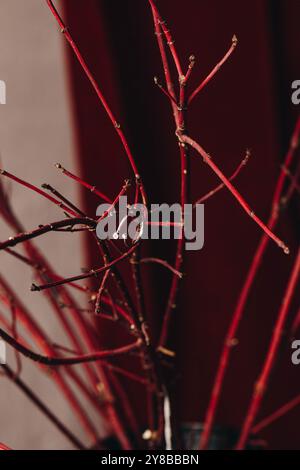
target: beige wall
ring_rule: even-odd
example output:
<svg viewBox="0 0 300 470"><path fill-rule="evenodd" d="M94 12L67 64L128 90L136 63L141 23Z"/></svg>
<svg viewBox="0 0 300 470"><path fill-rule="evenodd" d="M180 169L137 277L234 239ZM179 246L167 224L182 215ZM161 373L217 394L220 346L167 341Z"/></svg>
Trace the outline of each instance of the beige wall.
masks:
<svg viewBox="0 0 300 470"><path fill-rule="evenodd" d="M0 105L0 142L1 166L38 185L47 181L76 201L78 197L78 188L54 169L54 163L59 161L76 172L75 154L72 136L70 111L64 65L64 59L62 38L55 23L46 6L46 2L39 0L0 0L0 79L6 81L7 89L7 105ZM0 377L0 441L15 449L71 448L69 444L55 429L7 379ZM59 327L41 294L29 292L29 288L32 280L30 270L24 267L4 253L0 253L0 270L18 291L39 320L57 342L64 342ZM62 236L58 235L44 237L39 244L60 273L67 275L78 273L83 262L79 235ZM14 184L7 184L16 210L27 229L35 228L38 224L60 219L60 211L34 194L30 194L27 190ZM44 378L28 361L24 360L22 376L73 430L79 430L76 421L48 379ZM6 239L10 234L9 229L0 221L0 239ZM14 366L14 357L10 350L8 354L9 365Z"/></svg>

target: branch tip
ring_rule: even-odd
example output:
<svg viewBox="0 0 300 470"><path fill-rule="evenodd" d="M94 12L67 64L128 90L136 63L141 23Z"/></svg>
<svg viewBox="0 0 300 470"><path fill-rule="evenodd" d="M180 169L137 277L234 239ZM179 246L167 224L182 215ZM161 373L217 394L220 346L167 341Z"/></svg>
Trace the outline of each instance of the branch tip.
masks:
<svg viewBox="0 0 300 470"><path fill-rule="evenodd" d="M279 247L281 247L286 255L289 255L290 254L290 250L289 247L288 247L284 244L283 244Z"/></svg>
<svg viewBox="0 0 300 470"><path fill-rule="evenodd" d="M252 150L248 149L247 148L245 156L241 163L241 165L245 165L247 164L249 159L251 156L251 151Z"/></svg>
<svg viewBox="0 0 300 470"><path fill-rule="evenodd" d="M57 169L64 171L65 170L63 166L59 163L56 163L55 166Z"/></svg>
<svg viewBox="0 0 300 470"><path fill-rule="evenodd" d="M40 291L39 285L38 287L36 284L32 283L31 288L30 286L30 290L33 292L38 291Z"/></svg>
<svg viewBox="0 0 300 470"><path fill-rule="evenodd" d="M189 68L191 68L195 65L196 59L194 55L190 55L189 60Z"/></svg>

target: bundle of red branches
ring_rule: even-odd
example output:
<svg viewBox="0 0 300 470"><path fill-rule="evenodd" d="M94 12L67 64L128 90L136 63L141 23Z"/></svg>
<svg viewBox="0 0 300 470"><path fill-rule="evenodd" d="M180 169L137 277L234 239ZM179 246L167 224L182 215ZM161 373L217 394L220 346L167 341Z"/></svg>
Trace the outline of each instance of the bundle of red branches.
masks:
<svg viewBox="0 0 300 470"><path fill-rule="evenodd" d="M184 232L178 240L174 266L159 258L141 256L142 241L138 240L125 247L112 240L99 240L96 236L96 227L99 219L88 215L54 188L46 183L41 189L2 169L1 176L8 178L45 198L63 212L63 218L27 232L16 217L1 183L1 215L14 233L9 239L0 243L0 250L4 250L18 261L31 267L37 280L30 289L45 295L69 339L71 346L62 346L55 344L6 280L0 275L0 302L11 313L13 321L9 323L4 315L0 315L0 336L17 352L18 370L14 371L7 365L1 366L4 373L53 423L71 442L76 448L109 448L108 442L101 441L94 420L90 419L74 390L74 386L88 400L97 417L101 416L119 447L124 449L141 448L162 449L180 446L180 434L169 396L169 385L165 368L165 359L174 357L175 352L168 348L168 336L184 262ZM228 190L247 214L263 233L250 266L226 335L205 419L199 449L208 448L232 348L235 344L237 331L242 318L249 293L269 242L275 242L287 255L290 249L273 233L281 213L295 192L299 191L295 155L299 143L300 123L298 119L285 160L280 172L275 190L269 219L266 224L262 222L235 187L232 182L247 161L249 151L231 177L226 177L201 145L189 135L185 124L189 107L233 53L238 43L235 35L226 54L194 91L187 93L190 76L194 71L195 59L192 55L185 70L178 55L173 38L154 1L149 0L155 28L155 33L165 77L165 85L155 78L155 82L170 104L181 164L180 201L183 208L187 200L187 188L189 177L188 158L200 157L200 164L208 165L220 181L218 186L195 202L202 203L224 188ZM111 205L101 218L109 217L122 195L127 194L137 203L149 204L146 189L122 129L94 78L69 31L51 0L47 0L47 4L83 69L120 140L133 173L133 185L126 181L119 194L112 198L102 193L99 189L57 164L64 175L93 193L101 201ZM294 264L259 378L253 389L253 393L236 448L241 449L247 445L250 434L255 434L300 402L297 398L257 425L256 419L268 382L299 276L300 250ZM54 232L78 232L88 232L92 244L97 243L100 261L97 267L69 278L61 278L34 243L35 239ZM20 377L20 364L23 357L34 362L43 374L52 369L51 379L63 395L87 435L85 442L80 442L75 431L68 429L28 385ZM159 341L154 344L148 321L141 276L143 263L157 263L169 270L172 277L171 288L166 297L166 307ZM100 347L93 315L102 317L124 331L125 343L113 349L105 350ZM117 379L121 376L140 384L147 410L148 429L140 429L132 405L132 397L128 396ZM25 337L15 331L20 323L38 352L33 351ZM119 265L127 263L132 274L124 278ZM75 300L72 291L78 291L83 295L84 308ZM82 282L91 279L98 284L97 290ZM129 366L123 367L119 361L126 354ZM170 60L175 67L176 77L171 73ZM300 321L300 312L294 323L295 329Z"/></svg>

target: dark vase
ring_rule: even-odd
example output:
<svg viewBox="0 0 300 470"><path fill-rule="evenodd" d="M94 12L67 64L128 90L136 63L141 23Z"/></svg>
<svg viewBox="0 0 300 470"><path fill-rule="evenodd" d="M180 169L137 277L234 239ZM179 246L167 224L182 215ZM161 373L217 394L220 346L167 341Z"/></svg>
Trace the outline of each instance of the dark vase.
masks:
<svg viewBox="0 0 300 470"><path fill-rule="evenodd" d="M208 450L228 450L233 449L237 441L239 433L236 429L223 426L215 426L211 435L209 446ZM181 427L181 434L184 450L195 450L199 449L199 445L201 434L203 431L203 423L190 422L188 423L184 423ZM262 450L264 446L262 441L250 436L246 449L249 450Z"/></svg>

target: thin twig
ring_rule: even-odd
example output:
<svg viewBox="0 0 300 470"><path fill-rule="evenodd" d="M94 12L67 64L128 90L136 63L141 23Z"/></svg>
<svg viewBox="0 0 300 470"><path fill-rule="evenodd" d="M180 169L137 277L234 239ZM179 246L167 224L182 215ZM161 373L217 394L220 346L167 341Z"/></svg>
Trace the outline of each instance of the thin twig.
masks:
<svg viewBox="0 0 300 470"><path fill-rule="evenodd" d="M57 169L61 170L63 174L74 180L91 191L91 192L95 194L105 201L109 203L111 203L112 202L110 198L103 193L104 192L99 191L99 189L85 181L79 177L70 172L70 171L65 169L60 163L56 163L55 166Z"/></svg>
<svg viewBox="0 0 300 470"><path fill-rule="evenodd" d="M51 356L44 356L33 351L24 346L3 330L0 327L0 337L10 345L16 350L26 357L32 360L43 364L48 366L52 366L73 365L82 363L87 362L94 362L98 360L105 359L124 354L139 348L141 344L140 340L137 340L136 342L126 346L109 350L100 351L88 354L66 358Z"/></svg>
<svg viewBox="0 0 300 470"><path fill-rule="evenodd" d="M296 397L286 403L266 417L264 418L251 429L251 434L257 434L261 432L261 431L272 424L280 418L288 413L300 404L300 395L297 395Z"/></svg>
<svg viewBox="0 0 300 470"><path fill-rule="evenodd" d="M41 285L32 284L31 289L33 291L39 291L63 285L72 282L76 282L83 279L87 279L93 277L98 277L99 274L104 272L112 267L130 256L134 250L136 250L138 246L138 242L126 252L106 265L100 268L94 269L86 273L68 278L45 284Z"/></svg>
<svg viewBox="0 0 300 470"><path fill-rule="evenodd" d="M166 261L159 258L151 257L146 257L148 258L143 258L138 262L143 263L154 263L162 265L174 274L180 278L182 278L184 274L178 271Z"/></svg>
<svg viewBox="0 0 300 470"><path fill-rule="evenodd" d="M196 201L194 204L194 206L198 204L202 204L203 203L209 199L225 187L225 183L221 183L212 190L207 193ZM228 181L232 182L238 175L243 167L247 164L248 161L250 156L250 152L248 149L246 152L246 156L228 179Z"/></svg>
<svg viewBox="0 0 300 470"><path fill-rule="evenodd" d="M167 45L168 45L175 64L177 71L179 77L183 77L183 74L181 64L178 55L177 51L174 45L175 42L171 34L166 25L166 22L162 20L162 19L157 8L155 3L154 0L149 0L152 9L165 36L167 41Z"/></svg>
<svg viewBox="0 0 300 470"><path fill-rule="evenodd" d="M255 214L248 204L241 195L236 189L213 161L210 155L194 140L188 136L180 133L178 133L180 140L194 148L202 157L205 163L207 163L214 172L232 194L243 209L266 234L283 250L285 254L289 254L289 248L285 245L283 241L278 238Z"/></svg>
<svg viewBox="0 0 300 470"><path fill-rule="evenodd" d="M58 206L65 212L71 215L72 216L76 217L78 216L77 212L74 211L60 201L54 198L39 188L25 181L6 171L1 169L0 174L7 177L12 180L29 189L37 193L47 199L51 202Z"/></svg>
<svg viewBox="0 0 300 470"><path fill-rule="evenodd" d="M68 199L64 196L57 190L50 185L45 183L43 185L42 183L42 188L50 192L59 199L72 209L78 215L84 217L86 217L86 214L85 214L76 206Z"/></svg>
<svg viewBox="0 0 300 470"><path fill-rule="evenodd" d="M200 92L211 80L216 74L220 69L222 66L229 58L235 49L238 41L236 36L234 35L232 39L232 43L229 49L226 53L222 59L213 69L208 75L193 92L188 99L188 104L190 104L193 100Z"/></svg>

